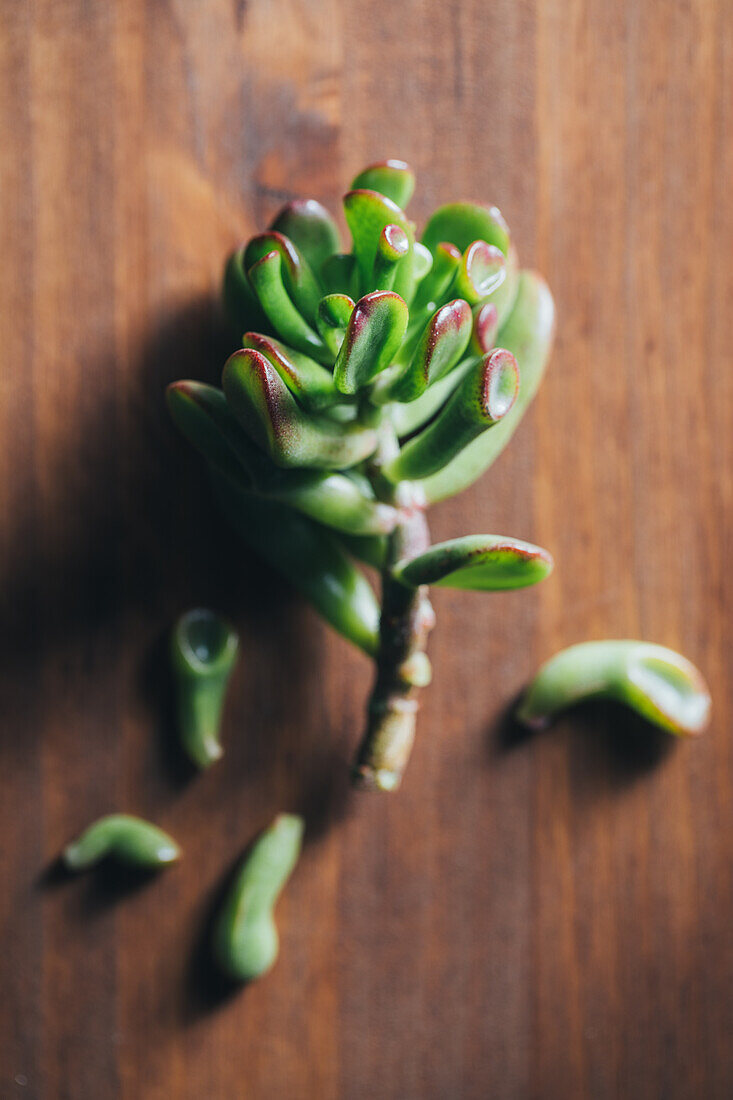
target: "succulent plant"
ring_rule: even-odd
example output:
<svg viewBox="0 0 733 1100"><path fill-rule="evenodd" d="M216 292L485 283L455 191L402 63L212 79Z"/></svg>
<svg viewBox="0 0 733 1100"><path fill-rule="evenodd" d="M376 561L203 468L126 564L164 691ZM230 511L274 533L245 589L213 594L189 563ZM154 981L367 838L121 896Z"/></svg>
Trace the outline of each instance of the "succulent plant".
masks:
<svg viewBox="0 0 733 1100"><path fill-rule="evenodd" d="M224 279L224 304L241 344L224 365L221 390L192 380L176 382L168 390L169 408L176 424L207 461L220 505L246 543L291 581L329 623L376 661L376 678L353 775L360 786L389 790L398 787L414 739L417 689L432 677L425 643L434 622L428 586L494 591L524 587L543 579L553 568L549 553L526 542L493 535L472 535L431 546L426 507L463 490L482 475L508 442L541 381L553 338L554 308L551 293L539 274L520 270L507 225L497 209L463 202L442 206L429 218L420 238L404 210L414 190L414 173L401 161L386 161L361 171L342 201L352 249L344 253L333 217L316 200L290 202L276 215L269 228L238 248L228 259ZM381 574L381 606L358 563L376 566Z"/></svg>

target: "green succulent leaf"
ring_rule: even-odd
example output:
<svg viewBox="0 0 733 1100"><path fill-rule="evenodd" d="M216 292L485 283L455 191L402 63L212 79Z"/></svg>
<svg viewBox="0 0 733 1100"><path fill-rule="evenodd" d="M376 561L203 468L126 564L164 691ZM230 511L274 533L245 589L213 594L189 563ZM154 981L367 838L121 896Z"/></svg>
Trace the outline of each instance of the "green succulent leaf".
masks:
<svg viewBox="0 0 733 1100"><path fill-rule="evenodd" d="M248 270L248 276L251 284L270 325L285 342L297 350L304 352L323 362L330 362L330 354L320 338L298 310L288 294L283 279L281 251L272 250L254 263Z"/></svg>
<svg viewBox="0 0 733 1100"><path fill-rule="evenodd" d="M323 524L343 532L359 535L381 534L392 530L398 517L395 508L376 500L368 480L320 470L285 470L274 466L250 440L234 416L222 391L201 383L182 381L168 386L167 399L173 420L185 436L214 468L240 487L287 505Z"/></svg>
<svg viewBox="0 0 733 1100"><path fill-rule="evenodd" d="M477 437L500 422L509 412L516 398L519 386L519 376L516 361L511 353L503 349L496 349L470 369L434 421L405 445L394 459L385 466L384 475L392 482L423 479L445 466Z"/></svg>
<svg viewBox="0 0 733 1100"><path fill-rule="evenodd" d="M432 311L445 301L454 282L462 257L461 251L453 244L446 242L438 245L433 252L433 263L431 268L418 285L411 307L411 317L419 318L423 313Z"/></svg>
<svg viewBox="0 0 733 1100"><path fill-rule="evenodd" d="M343 399L335 388L331 371L301 352L295 351L273 337L267 337L254 332L246 332L243 338L243 347L253 349L261 353L268 360L297 401L304 409L317 412L330 406Z"/></svg>
<svg viewBox="0 0 733 1100"><path fill-rule="evenodd" d="M375 388L374 399L378 404L386 401L411 402L420 397L428 387L449 373L461 359L469 343L474 323L472 312L466 300L456 299L437 310L426 327L407 368L394 379L385 379L385 384L379 393L379 379Z"/></svg>
<svg viewBox="0 0 733 1100"><path fill-rule="evenodd" d="M255 328L262 331L271 331L271 325L259 302L249 282L243 262L244 245L230 253L225 266L222 293L225 313L237 337L247 328Z"/></svg>
<svg viewBox="0 0 733 1100"><path fill-rule="evenodd" d="M494 302L486 302L475 307L473 311L473 325L471 337L471 351L478 356L486 354L495 347L499 324L498 310Z"/></svg>
<svg viewBox="0 0 733 1100"><path fill-rule="evenodd" d="M212 946L214 959L225 976L235 981L250 982L264 975L276 962L279 951L279 937L274 918L275 905L296 865L301 852L305 821L297 815L279 814L266 830L257 837L239 867L214 925Z"/></svg>
<svg viewBox="0 0 733 1100"><path fill-rule="evenodd" d="M155 825L141 818L126 814L109 814L92 823L79 837L64 849L63 860L68 869L74 871L86 870L108 857L130 866L150 869L165 866L179 860L181 853L179 846L171 836Z"/></svg>
<svg viewBox="0 0 733 1100"><path fill-rule="evenodd" d="M395 224L406 234L409 244L408 252L398 263L393 286L394 290L407 301L411 300L414 289L413 253L414 233L412 224L401 209L390 199L372 190L361 189L348 192L344 198L344 212L353 240L353 251L358 263L362 287L365 291L369 290L381 234L388 225Z"/></svg>
<svg viewBox="0 0 733 1100"><path fill-rule="evenodd" d="M554 302L546 283L537 273L525 271L521 274L516 303L508 320L499 333L501 344L516 357L519 368L520 383L518 395L513 407L500 423L462 450L451 462L421 483L429 502L435 502L447 498L465 489L486 471L508 443L534 396L541 381L551 348L554 330Z"/></svg>
<svg viewBox="0 0 733 1100"><path fill-rule="evenodd" d="M355 300L360 296L361 290L359 267L356 257L350 253L346 254L338 253L327 258L321 269L321 280L325 291L329 294L341 294Z"/></svg>
<svg viewBox="0 0 733 1100"><path fill-rule="evenodd" d="M376 290L390 290L394 283L398 263L408 255L410 244L407 235L398 225L388 224L382 231L379 238L371 281L372 288Z"/></svg>
<svg viewBox="0 0 733 1100"><path fill-rule="evenodd" d="M377 192L390 199L401 209L405 209L411 198L415 187L415 179L414 172L404 161L392 159L370 165L356 176L351 185L351 190L360 190L365 189Z"/></svg>
<svg viewBox="0 0 733 1100"><path fill-rule="evenodd" d="M388 291L378 291L364 296L356 305L350 316L345 336L334 367L334 381L337 389L344 394L354 394L364 387L381 371L390 364L401 344L407 327L408 315L407 305L398 294Z"/></svg>
<svg viewBox="0 0 733 1100"><path fill-rule="evenodd" d="M286 291L299 312L310 324L314 323L321 294L321 289L308 262L289 238L281 233L272 230L256 236L250 240L246 247L243 260L244 267L248 272L254 264L274 251L278 252L281 258L281 271Z"/></svg>
<svg viewBox="0 0 733 1100"><path fill-rule="evenodd" d="M470 358L463 361L448 374L428 387L424 393L414 401L406 404L394 404L390 411L393 426L400 440L410 436L434 417L446 404L450 397L470 370L475 366L476 358Z"/></svg>
<svg viewBox="0 0 733 1100"><path fill-rule="evenodd" d="M320 336L335 358L338 354L345 335L348 323L355 306L354 300L346 294L333 293L322 298L319 304L317 319L317 325Z"/></svg>
<svg viewBox="0 0 733 1100"><path fill-rule="evenodd" d="M327 258L340 249L339 233L335 222L327 210L316 200L294 200L285 205L272 221L270 228L288 237L307 259L314 273L318 274Z"/></svg>
<svg viewBox="0 0 733 1100"><path fill-rule="evenodd" d="M380 571L384 566L386 560L388 548L388 538L383 535L361 536L342 534L339 538L339 542L353 558Z"/></svg>
<svg viewBox="0 0 733 1100"><path fill-rule="evenodd" d="M415 242L413 246L413 263L415 280L418 282L424 279L430 272L433 266L433 257L431 251L419 242Z"/></svg>
<svg viewBox="0 0 733 1100"><path fill-rule="evenodd" d="M487 299L496 306L498 317L499 330L505 324L514 306L517 296L519 285L519 278L520 274L517 253L511 245L505 261L505 278L498 287L491 292Z"/></svg>
<svg viewBox="0 0 733 1100"><path fill-rule="evenodd" d="M273 483L268 495L273 499L292 507L319 523L344 533L359 536L379 535L391 532L395 526L398 518L398 511L390 505L376 500L372 492L366 492L356 480L344 473L309 470L297 471L287 471L286 476Z"/></svg>
<svg viewBox="0 0 733 1100"><path fill-rule="evenodd" d="M237 351L226 362L222 378L223 388L229 405L251 439L270 456L275 464L284 468L301 466L328 469L342 469L356 464L372 453L376 445L376 436L373 431L355 424L340 424L323 416L310 416L302 411L275 369L261 353L250 348Z"/></svg>
<svg viewBox="0 0 733 1100"><path fill-rule="evenodd" d="M472 306L477 305L498 290L506 279L506 263L504 255L500 249L481 240L476 240L465 250L457 269L451 292L467 301Z"/></svg>
<svg viewBox="0 0 733 1100"><path fill-rule="evenodd" d="M166 391L166 400L170 414L177 428L210 464L233 480L245 486L254 487L259 480L265 461L237 421L227 403L224 393L215 387L191 380L182 380L169 385Z"/></svg>
<svg viewBox="0 0 733 1100"><path fill-rule="evenodd" d="M424 584L459 589L494 591L522 588L542 581L553 569L553 560L549 553L542 548L521 540L491 535L475 535L462 537L434 545L429 550L415 558L398 563L393 570L396 579L416 587Z"/></svg>
<svg viewBox="0 0 733 1100"><path fill-rule="evenodd" d="M436 210L427 222L422 237L422 243L434 253L442 242L451 242L463 253L473 241L482 240L497 247L507 256L510 246L510 237L508 228L498 208L468 203L452 203L443 206Z"/></svg>
<svg viewBox="0 0 733 1100"><path fill-rule="evenodd" d="M223 617L208 609L198 608L187 612L178 619L171 636L171 663L176 692L176 706L179 732L183 748L194 764L201 769L208 767L222 756L220 737L221 720L228 684L237 662L239 650L239 637L233 626Z"/></svg>
<svg viewBox="0 0 733 1100"><path fill-rule="evenodd" d="M626 639L585 642L570 647L557 654L543 665L525 693L517 713L518 720L531 727L544 728L559 711L587 699L610 699L627 705L656 726L676 735L689 736L700 734L709 722L711 703L709 691L702 675L694 665L673 650L646 642Z"/></svg>
<svg viewBox="0 0 733 1100"><path fill-rule="evenodd" d="M265 562L283 575L333 628L370 656L376 656L379 644L379 608L374 592L363 574L353 563L334 537L323 528L281 504L255 497L239 489L225 478L212 472L215 493L223 511L241 537Z"/></svg>

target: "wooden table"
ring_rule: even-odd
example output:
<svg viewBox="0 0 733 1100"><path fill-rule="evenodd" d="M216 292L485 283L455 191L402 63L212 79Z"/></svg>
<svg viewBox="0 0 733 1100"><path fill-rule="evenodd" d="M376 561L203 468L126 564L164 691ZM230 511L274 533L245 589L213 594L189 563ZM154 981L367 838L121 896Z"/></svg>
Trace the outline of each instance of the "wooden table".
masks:
<svg viewBox="0 0 733 1100"><path fill-rule="evenodd" d="M419 2L243 0L2 0L0 40L0 348L0 554L3 596L0 845L0 1096L82 1100L553 1098L727 1100L733 1093L733 768L730 715L733 398L733 8L724 0ZM358 167L386 155L405 156L419 171L414 217L455 196L497 201L513 228L523 261L544 271L558 299L559 333L549 377L521 433L484 482L433 512L435 538L486 530L534 539L554 551L556 574L537 590L493 596L440 592L431 651L437 676L426 694L416 749L403 789L392 798L348 794L344 766L359 735L370 668L237 544L211 504L198 464L169 426L160 394L171 378L217 378L225 352L215 303L223 254L292 196L315 196L333 206ZM674 743L616 709L583 710L535 739L517 739L505 709L541 659L575 640L640 636L680 649L704 669L715 698L714 724L698 743ZM281 808L307 813L310 843L280 907L281 960L267 979L228 999L211 978L205 947L211 912L243 845ZM225 722L226 758L207 775L191 776L176 749L165 669L165 635L175 614L197 603L226 609L242 627L243 655ZM104 872L70 882L53 863L61 846L93 817L116 808L145 814L169 828L186 849L181 866L149 881Z"/></svg>

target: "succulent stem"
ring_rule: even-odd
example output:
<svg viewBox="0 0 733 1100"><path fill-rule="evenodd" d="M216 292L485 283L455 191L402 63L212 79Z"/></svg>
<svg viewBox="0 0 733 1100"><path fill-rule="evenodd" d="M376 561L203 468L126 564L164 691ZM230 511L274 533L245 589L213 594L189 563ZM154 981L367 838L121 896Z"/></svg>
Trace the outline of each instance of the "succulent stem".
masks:
<svg viewBox="0 0 733 1100"><path fill-rule="evenodd" d="M393 567L397 562L423 554L430 545L430 536L421 494L417 493L411 484L403 482L387 493L398 507L400 517L388 540L387 552L382 571L382 602L376 679L367 710L367 727L353 767L353 782L361 788L388 791L395 790L400 784L413 745L418 705L414 692L430 680L430 665L425 651L428 635L434 624L435 616L425 586L414 587L404 584L393 575ZM391 450L388 440L382 448L385 460Z"/></svg>

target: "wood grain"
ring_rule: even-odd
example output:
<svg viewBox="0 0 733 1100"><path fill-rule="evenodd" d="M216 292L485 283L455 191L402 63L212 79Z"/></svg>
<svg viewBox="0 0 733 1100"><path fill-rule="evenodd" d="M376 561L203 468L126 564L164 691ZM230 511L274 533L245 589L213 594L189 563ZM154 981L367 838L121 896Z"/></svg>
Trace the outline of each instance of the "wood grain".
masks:
<svg viewBox="0 0 733 1100"><path fill-rule="evenodd" d="M0 680L0 1096L79 1100L414 1098L727 1100L733 1093L733 762L730 739L733 515L733 208L733 11L727 0L465 0L460 4L339 0L4 0L0 5L0 397L0 563L3 587ZM528 422L486 480L433 513L435 538L486 530L534 539L553 550L557 573L536 591L488 597L440 592L431 649L435 668L407 781L397 797L349 796L343 772L359 733L371 670L237 545L211 505L198 467L166 423L161 388L174 377L216 378L225 350L215 301L223 254L292 195L312 195L333 205L357 168L386 154L406 157L419 172L415 217L453 196L497 201L512 225L523 260L545 272L558 298L559 335L550 373ZM715 697L714 727L697 744L673 744L616 709L589 708L536 739L517 740L505 709L538 662L564 644L601 636L639 636L681 649L705 670ZM279 910L283 952L275 972L229 999L211 978L204 947L209 919L235 861L252 834L282 807L306 811L311 842ZM200 602L227 609L242 626L244 655L226 720L226 758L206 776L191 777L176 754L164 660L165 633L176 613ZM54 864L60 847L94 816L115 808L141 813L169 828L186 849L183 864L149 883L103 874L67 882Z"/></svg>

